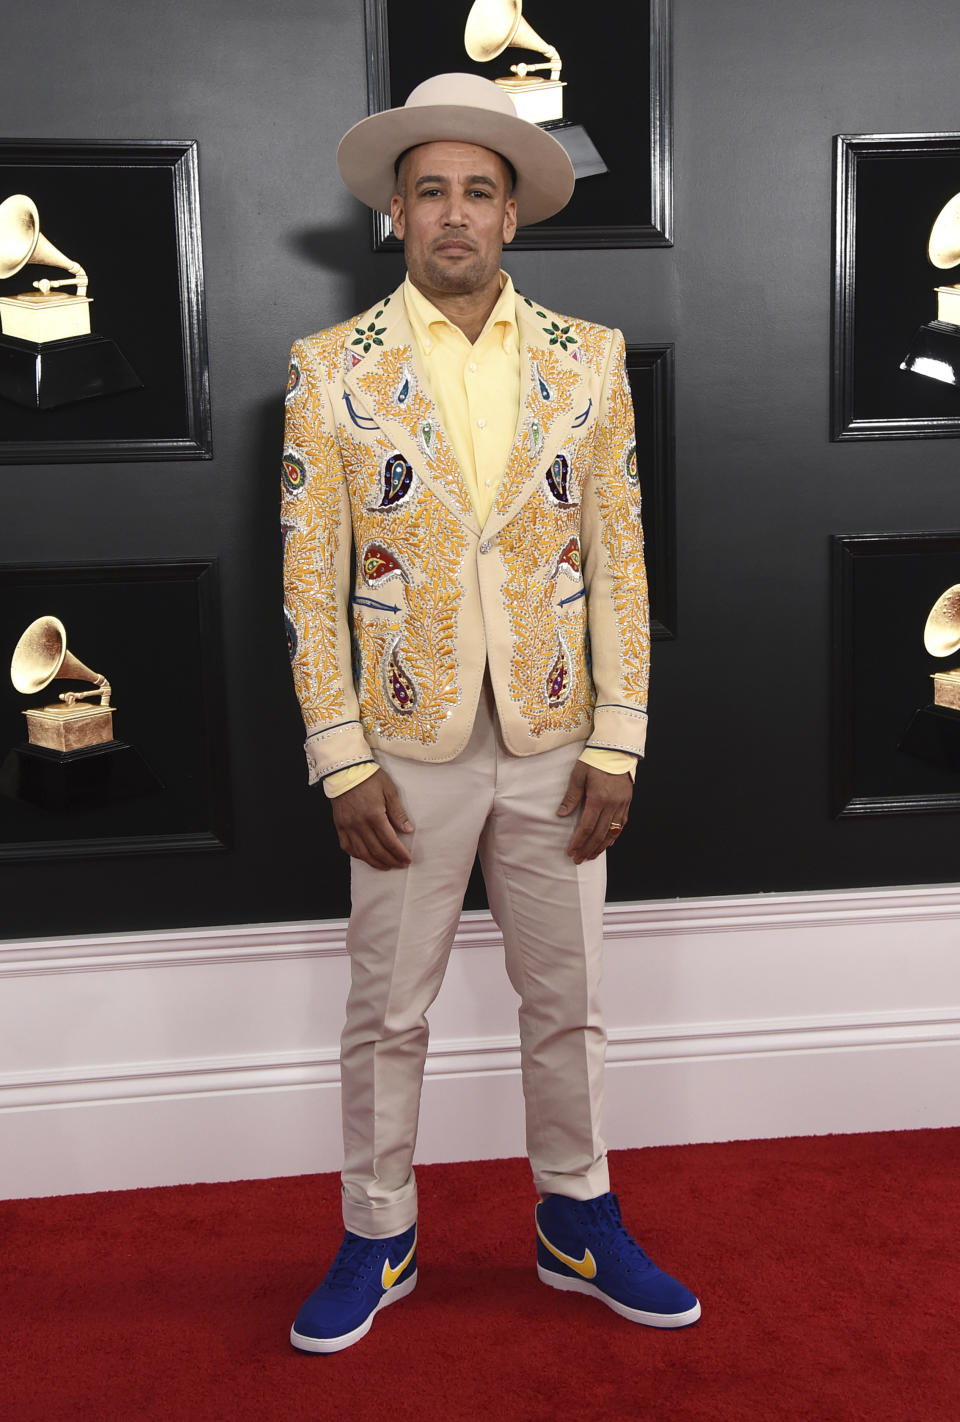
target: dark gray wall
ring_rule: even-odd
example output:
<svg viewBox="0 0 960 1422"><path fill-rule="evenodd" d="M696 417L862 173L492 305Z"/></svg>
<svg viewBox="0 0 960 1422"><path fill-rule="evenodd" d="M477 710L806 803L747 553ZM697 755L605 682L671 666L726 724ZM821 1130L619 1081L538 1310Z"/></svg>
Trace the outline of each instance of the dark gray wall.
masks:
<svg viewBox="0 0 960 1422"><path fill-rule="evenodd" d="M513 254L507 261L518 287L562 309L621 326L629 342L676 342L679 639L655 645L650 754L639 776L635 816L618 852L613 893L627 898L949 880L955 876L955 817L946 815L833 822L828 804L829 533L954 527L958 445L952 440L835 445L828 441L832 134L958 129L954 98L960 14L953 0L810 0L802 7L736 0L720 5L677 0L674 17L676 247L667 250ZM0 865L3 936L338 915L347 910L346 869L334 844L325 800L304 787L299 717L289 686L278 616L277 482L282 382L290 340L360 309L400 279L398 258L370 253L367 217L337 182L332 154L343 130L365 113L365 48L360 0L197 0L193 3L48 0L6 15L0 135L68 139L197 138L199 145L215 453L212 463L52 465L42 471L0 468L0 563L219 555L235 839L228 852ZM611 42L612 72L624 51Z"/></svg>

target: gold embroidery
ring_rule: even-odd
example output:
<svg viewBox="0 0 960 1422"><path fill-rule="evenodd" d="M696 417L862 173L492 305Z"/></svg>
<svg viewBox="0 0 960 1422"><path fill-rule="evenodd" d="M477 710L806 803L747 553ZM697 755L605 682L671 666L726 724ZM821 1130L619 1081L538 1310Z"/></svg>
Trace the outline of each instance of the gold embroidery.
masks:
<svg viewBox="0 0 960 1422"><path fill-rule="evenodd" d="M438 480L452 497L461 513L469 517L473 514L473 508L455 456L440 424L436 405L417 383L412 383L404 403L397 403L396 394L406 378L412 357L410 345L385 349L379 355L375 366L358 376L358 383L370 398L377 420L398 422L423 449L421 434L424 425L430 425L431 435L427 456L431 475Z"/></svg>
<svg viewBox="0 0 960 1422"><path fill-rule="evenodd" d="M607 552L612 600L620 646L622 689L628 701L645 707L648 692L650 647L648 595L640 517L641 503L639 486L628 479L624 472L626 454L635 438L634 421L621 343L614 357L608 415L597 429L593 462L603 544Z"/></svg>

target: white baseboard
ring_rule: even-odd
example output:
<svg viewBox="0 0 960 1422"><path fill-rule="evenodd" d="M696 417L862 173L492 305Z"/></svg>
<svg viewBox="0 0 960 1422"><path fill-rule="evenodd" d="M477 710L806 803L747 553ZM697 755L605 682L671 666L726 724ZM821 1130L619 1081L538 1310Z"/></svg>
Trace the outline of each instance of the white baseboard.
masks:
<svg viewBox="0 0 960 1422"><path fill-rule="evenodd" d="M340 1156L337 1044L347 980L343 921L0 943L0 1196L11 1197L336 1170ZM611 1147L781 1135L960 1124L960 935L960 886L939 887L609 905L606 912L608 1049L606 1135ZM436 1161L523 1154L523 1130L514 996L505 981L498 933L488 914L466 914L434 1013L417 1159Z"/></svg>

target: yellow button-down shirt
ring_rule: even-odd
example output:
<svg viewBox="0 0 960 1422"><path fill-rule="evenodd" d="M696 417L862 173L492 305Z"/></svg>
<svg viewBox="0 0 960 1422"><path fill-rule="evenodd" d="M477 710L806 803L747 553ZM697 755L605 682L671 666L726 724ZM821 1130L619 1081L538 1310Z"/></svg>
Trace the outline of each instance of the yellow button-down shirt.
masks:
<svg viewBox="0 0 960 1422"><path fill-rule="evenodd" d="M432 397L437 405L481 527L490 513L515 437L520 405L520 354L513 282L507 273L501 272L501 293L478 338L474 343L415 287L407 275L403 290L404 305ZM367 762L332 773L322 782L326 793L331 799L356 786L376 770L374 763ZM636 758L623 752L586 748L580 759L609 773L635 773Z"/></svg>

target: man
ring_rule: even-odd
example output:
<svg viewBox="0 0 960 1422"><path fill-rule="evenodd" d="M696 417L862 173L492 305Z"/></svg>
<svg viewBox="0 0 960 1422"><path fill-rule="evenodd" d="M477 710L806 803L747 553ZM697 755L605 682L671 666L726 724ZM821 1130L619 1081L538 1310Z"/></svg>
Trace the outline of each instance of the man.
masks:
<svg viewBox="0 0 960 1422"><path fill-rule="evenodd" d="M329 794L341 846L351 857L353 909L347 938L353 976L341 1049L344 1241L332 1267L294 1322L290 1340L306 1352L336 1352L365 1335L377 1310L410 1294L416 1283L417 1205L412 1161L428 1032L425 1014L440 987L475 854L479 851L491 908L503 933L508 974L518 994L527 1146L539 1195L535 1221L539 1278L554 1288L590 1293L630 1320L669 1328L693 1323L701 1311L694 1294L655 1267L622 1227L598 1127L605 1041L598 1003L606 851L628 819L634 765L644 746L649 637L633 422L620 332L561 317L516 294L499 261L518 224L542 220L565 205L574 187L570 159L550 134L518 118L506 93L475 75L441 75L418 86L403 108L372 116L349 130L337 153L341 175L353 194L390 216L406 253L406 283L360 316L294 344L289 383L283 502L286 612L295 682L306 724L309 773Z"/></svg>

